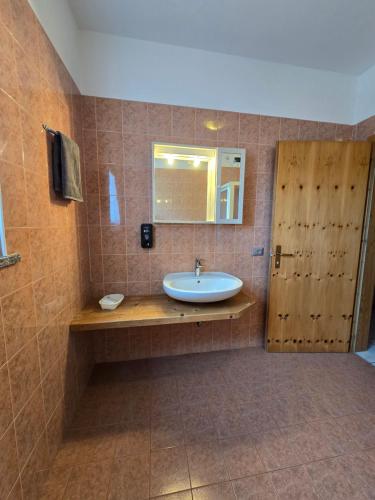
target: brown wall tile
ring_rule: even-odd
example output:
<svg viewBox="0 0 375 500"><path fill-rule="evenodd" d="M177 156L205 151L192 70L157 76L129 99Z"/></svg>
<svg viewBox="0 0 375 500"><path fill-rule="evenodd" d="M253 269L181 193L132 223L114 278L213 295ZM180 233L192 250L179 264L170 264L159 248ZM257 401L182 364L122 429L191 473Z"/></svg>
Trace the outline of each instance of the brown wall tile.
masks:
<svg viewBox="0 0 375 500"><path fill-rule="evenodd" d="M89 287L87 231L87 211L84 203L79 207L61 200L53 193L51 171L51 152L52 138L42 130L42 123L63 131L77 141L88 162L97 163L95 98L82 100L71 78L26 0L2 0L0 10L0 132L2 143L0 158L0 182L2 189L8 252L20 252L22 260L16 265L0 270L0 434L2 438L2 450L0 462L0 497L5 499L13 487L10 498L21 498L20 481L15 482L22 466L26 464L21 476L24 498L39 498L30 485L37 482L39 457L43 439L47 451L45 410L49 418L64 393L75 396L71 400L72 407L83 388L91 365L90 349L75 348L75 340L71 340L68 347L68 327L74 308L81 307L89 296ZM62 427L58 422L67 422L69 418L67 409L54 419L55 412L49 421L48 430L52 458L61 438ZM82 115L86 126L90 124L94 133L86 133L83 148ZM75 377L69 377L63 369L75 372ZM19 464L17 459L15 429L17 433ZM43 468L48 467L48 452L43 463ZM43 378L44 402L42 397L41 374ZM85 165L82 161L83 178L85 182Z"/></svg>
<svg viewBox="0 0 375 500"><path fill-rule="evenodd" d="M17 445L20 468L22 469L26 462L40 436L41 436L45 428L45 421L43 405L42 391L39 385L38 387L24 407L15 419L15 424Z"/></svg>
<svg viewBox="0 0 375 500"><path fill-rule="evenodd" d="M10 425L7 430L0 439L0 445L2 452L0 455L0 497L6 499L17 479L19 472L16 443L14 430L14 426Z"/></svg>

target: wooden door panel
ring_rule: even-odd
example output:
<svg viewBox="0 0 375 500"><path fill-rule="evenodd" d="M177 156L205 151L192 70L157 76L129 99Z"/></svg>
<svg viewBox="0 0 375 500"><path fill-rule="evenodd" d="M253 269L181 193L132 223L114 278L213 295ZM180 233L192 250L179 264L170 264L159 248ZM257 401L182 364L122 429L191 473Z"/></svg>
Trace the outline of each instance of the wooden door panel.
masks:
<svg viewBox="0 0 375 500"><path fill-rule="evenodd" d="M347 352L349 347L363 218L366 196L371 148L367 142L282 141L278 145L274 195L272 242L273 251L280 244L283 253L293 254L293 257L282 257L279 269L275 268L275 256L271 261L267 332L267 347L269 351L282 352Z"/></svg>

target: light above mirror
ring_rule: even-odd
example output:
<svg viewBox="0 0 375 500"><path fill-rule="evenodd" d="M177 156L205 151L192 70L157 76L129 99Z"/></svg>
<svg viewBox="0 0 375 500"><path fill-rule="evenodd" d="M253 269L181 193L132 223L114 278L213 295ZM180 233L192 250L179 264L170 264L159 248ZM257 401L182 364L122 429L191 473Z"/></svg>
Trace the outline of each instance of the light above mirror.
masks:
<svg viewBox="0 0 375 500"><path fill-rule="evenodd" d="M245 150L234 148L219 148L159 143L153 143L153 223L217 223L242 224L242 215L245 161Z"/></svg>

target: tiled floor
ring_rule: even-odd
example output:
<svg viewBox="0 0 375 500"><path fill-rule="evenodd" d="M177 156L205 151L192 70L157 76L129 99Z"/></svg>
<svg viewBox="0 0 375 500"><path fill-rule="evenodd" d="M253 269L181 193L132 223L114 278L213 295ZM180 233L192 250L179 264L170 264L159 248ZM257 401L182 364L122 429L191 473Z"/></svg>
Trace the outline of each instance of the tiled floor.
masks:
<svg viewBox="0 0 375 500"><path fill-rule="evenodd" d="M44 488L35 498L138 500L159 497L171 500L292 499L375 499L375 368L356 356L343 354L268 354L260 349L239 350L97 366L84 396L73 424L52 468L43 472Z"/></svg>

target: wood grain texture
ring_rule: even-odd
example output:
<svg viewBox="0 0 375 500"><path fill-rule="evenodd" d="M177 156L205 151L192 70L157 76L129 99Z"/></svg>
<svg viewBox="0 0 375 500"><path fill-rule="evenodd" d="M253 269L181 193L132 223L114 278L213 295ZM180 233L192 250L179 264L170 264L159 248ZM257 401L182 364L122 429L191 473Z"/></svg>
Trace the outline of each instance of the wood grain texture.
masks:
<svg viewBox="0 0 375 500"><path fill-rule="evenodd" d="M278 145L277 163L274 196L272 249L281 244L282 252L291 253L294 257L281 257L281 268L275 269L275 257L271 261L267 333L267 349L272 352L347 352L349 347L366 195L371 147L368 142L282 141Z"/></svg>
<svg viewBox="0 0 375 500"><path fill-rule="evenodd" d="M70 325L71 331L91 331L104 330L128 327L151 326L155 325L202 322L240 318L247 309L255 303L244 293L240 292L235 296L225 301L204 304L179 302L164 295L159 295L139 297L127 297L123 303L114 311L102 311L97 303L87 307L77 314Z"/></svg>
<svg viewBox="0 0 375 500"><path fill-rule="evenodd" d="M361 259L358 283L358 293L353 335L352 350L356 352L365 351L368 349L371 318L372 312L375 283L375 197L374 188L375 166L375 136L369 139L373 143L372 150L371 172L367 196L367 202L365 220L365 227L363 233L361 253Z"/></svg>

